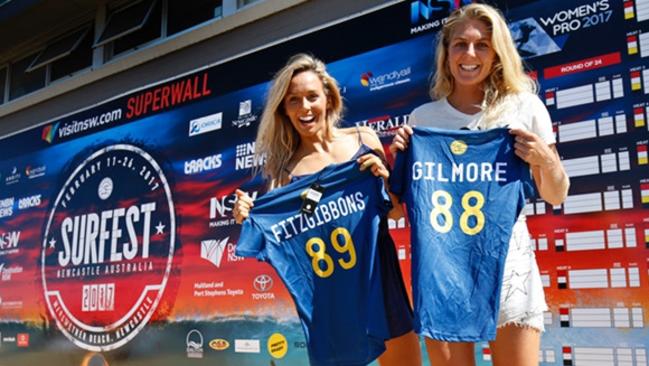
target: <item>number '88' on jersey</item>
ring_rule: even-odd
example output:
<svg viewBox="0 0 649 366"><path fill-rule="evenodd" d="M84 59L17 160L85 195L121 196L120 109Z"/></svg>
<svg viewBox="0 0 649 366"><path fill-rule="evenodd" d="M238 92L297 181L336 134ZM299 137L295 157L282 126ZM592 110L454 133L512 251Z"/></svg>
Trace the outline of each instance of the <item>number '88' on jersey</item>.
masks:
<svg viewBox="0 0 649 366"><path fill-rule="evenodd" d="M411 228L413 294L415 311L415 330L434 339L449 341L479 341L493 339L495 335L502 273L512 228L525 204L525 194L531 194L530 167L514 155L513 138L505 128L486 131L453 131L428 128L415 128L408 149L398 155L394 170L390 178L390 187L407 205Z"/></svg>

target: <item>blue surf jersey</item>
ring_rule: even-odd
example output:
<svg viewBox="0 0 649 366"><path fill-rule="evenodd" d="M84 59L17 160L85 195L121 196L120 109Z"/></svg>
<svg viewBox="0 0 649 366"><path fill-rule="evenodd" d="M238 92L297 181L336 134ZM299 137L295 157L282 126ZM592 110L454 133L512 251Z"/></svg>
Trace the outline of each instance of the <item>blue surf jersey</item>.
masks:
<svg viewBox="0 0 649 366"><path fill-rule="evenodd" d="M412 278L416 331L433 339L447 341L474 341L491 340L495 338L503 270L512 229L525 203L525 195L532 188L529 167L526 163L514 155L514 140L506 128L483 131L457 131L428 128L415 128L407 151L398 154L390 181L391 190L407 204L411 228L412 262Z"/></svg>
<svg viewBox="0 0 649 366"><path fill-rule="evenodd" d="M367 171L361 172L355 160L341 164L328 166L320 172L298 180L272 191L257 199L249 217L244 221L236 252L240 256L253 256L270 263L275 269L292 296L305 333L311 365L367 365L385 350L384 342L389 336L383 297L377 240L380 219L390 208L389 199L384 189L383 181ZM316 182L323 188L323 194L312 215L301 212L302 194Z"/></svg>

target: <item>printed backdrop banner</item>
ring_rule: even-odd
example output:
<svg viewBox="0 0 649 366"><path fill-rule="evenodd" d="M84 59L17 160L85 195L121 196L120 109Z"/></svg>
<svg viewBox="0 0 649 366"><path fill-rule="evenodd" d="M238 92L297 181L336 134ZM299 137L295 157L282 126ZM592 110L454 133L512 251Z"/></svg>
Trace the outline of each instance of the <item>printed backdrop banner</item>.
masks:
<svg viewBox="0 0 649 366"><path fill-rule="evenodd" d="M43 364L59 365L91 364L101 357L112 365L133 364L306 365L306 345L291 297L270 265L234 255L240 228L233 220L234 190L240 187L254 197L264 194L264 183L251 173L264 162L254 157L254 140L268 86L268 77L296 52L311 52L327 61L330 72L340 83L346 106L343 126L372 126L387 146L395 129L407 122L409 111L428 100L427 90L434 61L434 41L446 14L464 1L409 1L397 3L224 64L215 65L122 95L0 140L0 365ZM546 314L540 361L549 365L647 365L648 336L644 318L649 309L647 253L649 246L649 123L649 0L531 1L502 1L500 6L510 23L518 50L540 86L540 96L552 115L560 153L573 183L566 202L556 207L534 198L527 204L528 221L550 309ZM409 224L405 218L390 223L406 282L410 282ZM475 345L479 365L491 364L487 343ZM511 279L502 291L525 291L521 284Z"/></svg>

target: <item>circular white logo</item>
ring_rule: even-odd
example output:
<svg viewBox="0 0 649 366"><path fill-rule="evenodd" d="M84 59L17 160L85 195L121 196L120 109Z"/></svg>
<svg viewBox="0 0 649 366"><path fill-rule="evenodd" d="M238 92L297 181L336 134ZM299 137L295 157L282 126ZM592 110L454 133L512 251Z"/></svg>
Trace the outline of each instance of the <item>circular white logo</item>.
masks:
<svg viewBox="0 0 649 366"><path fill-rule="evenodd" d="M93 153L77 166L64 183L55 199L47 222L42 244L41 267L42 282L48 310L65 336L79 347L96 352L104 352L123 346L136 336L153 316L161 300L170 273L174 252L176 222L171 190L162 169L151 155L138 147L127 144L116 144L101 149Z"/></svg>
<svg viewBox="0 0 649 366"><path fill-rule="evenodd" d="M256 277L253 282L253 286L256 290L260 292L264 292L268 291L272 288L273 284L273 278L266 274L263 274Z"/></svg>
<svg viewBox="0 0 649 366"><path fill-rule="evenodd" d="M113 189L113 182L111 178L110 177L106 177L99 183L98 190L98 196L103 200L105 200L109 198L112 193Z"/></svg>

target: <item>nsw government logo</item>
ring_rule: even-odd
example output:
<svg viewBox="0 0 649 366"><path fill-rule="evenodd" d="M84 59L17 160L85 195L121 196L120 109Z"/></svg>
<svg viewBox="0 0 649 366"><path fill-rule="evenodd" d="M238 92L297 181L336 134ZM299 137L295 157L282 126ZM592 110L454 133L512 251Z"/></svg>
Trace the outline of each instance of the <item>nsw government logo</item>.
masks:
<svg viewBox="0 0 649 366"><path fill-rule="evenodd" d="M169 277L174 253L176 221L173 200L167 178L155 159L141 148L128 144L115 144L97 150L75 167L57 194L47 220L42 240L41 265L41 276L47 307L62 333L77 346L95 352L109 351L123 346L135 337L148 322L158 307Z"/></svg>

